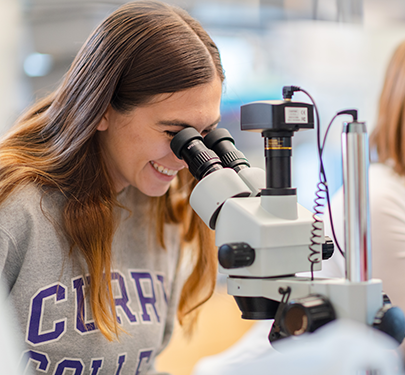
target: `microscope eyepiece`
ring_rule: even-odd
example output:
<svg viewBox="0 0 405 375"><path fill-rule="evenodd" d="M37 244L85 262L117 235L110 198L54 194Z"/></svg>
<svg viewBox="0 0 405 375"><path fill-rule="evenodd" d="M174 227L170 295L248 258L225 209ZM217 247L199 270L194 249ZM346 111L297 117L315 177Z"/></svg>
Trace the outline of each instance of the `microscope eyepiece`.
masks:
<svg viewBox="0 0 405 375"><path fill-rule="evenodd" d="M210 149L211 149L218 155L221 160L223 167L233 168L237 173L242 169L250 166L249 162L243 153L235 147L233 138L227 129L221 128L217 128L205 136L204 141L205 145Z"/></svg>
<svg viewBox="0 0 405 375"><path fill-rule="evenodd" d="M170 146L175 155L180 159L184 159L188 166L191 174L198 180L200 180L215 170L222 169L221 160L214 152L206 147L203 142L203 138L197 130L190 127L191 128L186 128L179 132L172 140Z"/></svg>
<svg viewBox="0 0 405 375"><path fill-rule="evenodd" d="M170 146L172 150L179 159L183 159L182 153L185 146L194 139L202 141L204 139L203 138L198 131L197 131L193 128L186 128L181 131L174 136L170 144Z"/></svg>

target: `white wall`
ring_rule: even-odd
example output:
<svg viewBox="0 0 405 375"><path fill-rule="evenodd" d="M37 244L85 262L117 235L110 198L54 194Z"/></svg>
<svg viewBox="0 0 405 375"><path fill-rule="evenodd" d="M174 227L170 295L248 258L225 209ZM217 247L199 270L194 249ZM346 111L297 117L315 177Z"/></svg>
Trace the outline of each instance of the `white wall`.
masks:
<svg viewBox="0 0 405 375"><path fill-rule="evenodd" d="M20 86L19 83L21 72L19 61L21 47L22 31L22 21L19 1L15 0L1 0L0 3L0 134L12 124L21 109L19 105Z"/></svg>

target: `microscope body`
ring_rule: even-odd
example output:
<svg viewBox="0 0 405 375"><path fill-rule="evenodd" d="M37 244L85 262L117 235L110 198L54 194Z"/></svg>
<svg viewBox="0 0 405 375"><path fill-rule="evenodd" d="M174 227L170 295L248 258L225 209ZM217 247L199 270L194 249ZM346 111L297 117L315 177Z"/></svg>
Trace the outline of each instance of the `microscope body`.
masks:
<svg viewBox="0 0 405 375"><path fill-rule="evenodd" d="M304 272L309 270L308 252L309 239L313 221L312 213L297 203L296 195L279 197L269 196L242 198L232 198L226 201L219 214L216 225L216 244L219 248L225 244L243 242L247 243L255 252L255 260L253 264L247 267L232 269L226 269L219 265L219 272L232 276L255 277L273 277L287 275L292 275L298 272ZM321 270L321 262L316 264L316 270ZM322 245L318 245L320 254Z"/></svg>
<svg viewBox="0 0 405 375"><path fill-rule="evenodd" d="M391 306L388 298L384 298L381 280L371 278L370 244L368 229L368 189L367 171L368 146L364 124L355 121L348 126L344 143L348 157L343 163L349 168L346 178L352 181L344 186L347 194L351 197L346 206L346 225L349 236L346 241L357 253L346 253L346 264L348 271L345 278L331 279L313 277L313 272L321 270L322 259L326 259L332 255L324 251L326 242L322 220L316 215L297 203L296 189L291 187L291 139L293 132L314 127L313 106L307 103L293 102L289 99L282 101L264 101L251 103L241 107L241 129L263 133L265 147L266 171L250 167L242 155L235 156L236 152L233 147L222 150L218 145L228 136L212 137L206 136L205 143L220 156L220 161L225 167L218 167L212 156L208 157L203 150L196 159L200 160L201 168L208 171L200 180L191 194L190 203L193 209L210 228L215 230L215 238L218 248L219 272L226 275L228 294L234 296L244 319L275 319L268 339L272 344L285 337L311 332L335 319L350 319L379 329L389 334L401 343L405 334L405 319L402 311ZM182 140L171 147L178 157L185 156L194 148L192 140L185 148ZM357 204L362 199L363 207Z"/></svg>
<svg viewBox="0 0 405 375"><path fill-rule="evenodd" d="M296 195L278 196L269 196L263 195L255 197L242 197L228 198L222 205L215 222L215 241L221 255L222 246L241 244L247 244L254 252L254 262L249 258L245 267L241 260L237 267L223 267L220 263L226 263L223 258L219 260L219 272L227 276L227 293L235 297L244 319L274 319L283 296L280 290L290 289L289 302L300 301L310 296L325 296L333 307L334 313L329 316L330 320L342 318L350 319L370 326L374 324L375 316L383 306L382 281L377 279L355 282L343 278L335 279L322 279L296 275L302 273L309 273L311 266L309 247L311 243L310 237L313 226L313 213L297 203ZM212 189L215 173L220 177L220 172L214 172L211 178L203 179L197 185L189 201L196 212L201 212L206 206L206 202L200 195L206 196L203 185L208 185L212 195L224 189ZM322 245L325 241L323 225L318 228L317 258L312 259L314 271L321 271ZM262 311L260 306L252 302L256 299L274 301L272 305L265 304ZM250 303L243 303L247 297ZM224 181L222 177L221 182L223 187Z"/></svg>

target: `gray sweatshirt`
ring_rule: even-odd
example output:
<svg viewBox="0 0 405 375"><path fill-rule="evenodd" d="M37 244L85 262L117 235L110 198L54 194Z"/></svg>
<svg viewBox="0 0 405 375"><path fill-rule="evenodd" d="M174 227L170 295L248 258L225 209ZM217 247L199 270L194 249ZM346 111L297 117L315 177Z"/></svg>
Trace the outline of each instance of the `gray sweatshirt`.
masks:
<svg viewBox="0 0 405 375"><path fill-rule="evenodd" d="M25 340L26 350L21 359L21 367L29 366L39 374L83 374L100 375L149 374L154 373L154 357L166 346L172 332L178 297L177 266L179 258L179 235L176 227L168 225L165 230L166 250L157 245L154 229L149 227L145 219L148 199L132 186L119 193L119 201L133 213L118 208L121 220L113 241L113 259L112 282L118 320L126 333L120 334L120 342L109 342L100 332L94 323L88 302L82 303L86 292L85 277L91 284L84 259L80 256L68 257L69 245L60 228L61 209L65 198L59 193L43 195L41 190L33 186L28 186L13 194L0 208L0 273L16 312L16 322L21 328Z"/></svg>

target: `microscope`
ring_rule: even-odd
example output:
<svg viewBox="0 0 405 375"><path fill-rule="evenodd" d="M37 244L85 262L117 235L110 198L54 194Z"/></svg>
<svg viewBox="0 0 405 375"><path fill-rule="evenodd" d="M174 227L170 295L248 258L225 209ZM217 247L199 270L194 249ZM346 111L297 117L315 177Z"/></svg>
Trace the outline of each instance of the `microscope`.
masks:
<svg viewBox="0 0 405 375"><path fill-rule="evenodd" d="M368 190L368 138L365 123L357 121L357 110L348 110L337 113L352 116L352 121L343 125L342 140L343 182L345 206L345 247L346 277L339 279L314 278L314 272L321 270L322 262L332 256L334 249L333 241L325 237L318 194L313 213L297 203L297 191L291 185L292 138L295 132L315 128L314 111L317 119L320 163L323 170L319 137L319 117L315 103L306 91L296 86L284 86L282 100L257 101L241 106L241 130L261 133L264 140L265 170L251 166L242 152L235 147L234 140L226 129L215 129L204 138L193 128L187 128L178 133L171 142L171 147L176 156L186 162L192 175L199 181L191 194L190 203L193 209L208 226L215 231L215 241L218 248L219 272L227 275L227 290L235 299L244 319L275 319L268 337L272 345L277 347L277 341L286 337L310 333L336 319L350 319L375 328L388 334L400 344L405 337L405 320L403 312L392 305L387 295L383 294L382 281L371 277L371 253L369 225ZM301 91L308 95L312 103L298 102L291 100L295 91ZM320 184L327 190L326 178ZM300 276L308 272L311 276Z"/></svg>

